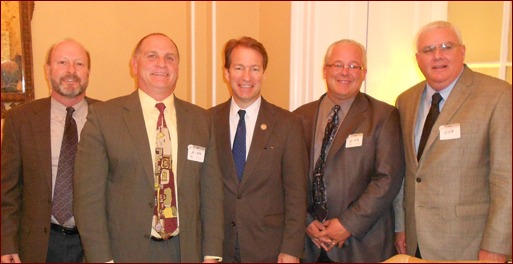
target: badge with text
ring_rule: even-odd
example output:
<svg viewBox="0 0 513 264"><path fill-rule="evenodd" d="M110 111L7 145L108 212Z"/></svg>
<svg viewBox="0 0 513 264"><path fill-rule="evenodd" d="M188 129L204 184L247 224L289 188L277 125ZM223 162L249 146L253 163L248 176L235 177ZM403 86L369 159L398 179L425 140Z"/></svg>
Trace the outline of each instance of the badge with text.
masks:
<svg viewBox="0 0 513 264"><path fill-rule="evenodd" d="M188 146L188 160L190 160L200 162L204 162L205 154L205 148L200 146L192 145L192 144Z"/></svg>
<svg viewBox="0 0 513 264"><path fill-rule="evenodd" d="M457 139L461 138L460 125L461 124L457 123L455 124L443 125L439 127L440 135L440 140L446 140Z"/></svg>
<svg viewBox="0 0 513 264"><path fill-rule="evenodd" d="M363 143L363 133L359 133L357 134L353 134L349 135L346 141L346 148L361 147Z"/></svg>

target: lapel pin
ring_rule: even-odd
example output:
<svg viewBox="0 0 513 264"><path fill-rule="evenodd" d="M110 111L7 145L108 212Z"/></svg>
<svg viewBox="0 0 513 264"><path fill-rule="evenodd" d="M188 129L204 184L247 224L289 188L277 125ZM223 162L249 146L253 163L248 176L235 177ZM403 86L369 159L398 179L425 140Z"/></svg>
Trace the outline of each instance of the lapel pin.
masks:
<svg viewBox="0 0 513 264"><path fill-rule="evenodd" d="M267 129L267 125L265 124L261 124L260 128L263 130L266 130Z"/></svg>

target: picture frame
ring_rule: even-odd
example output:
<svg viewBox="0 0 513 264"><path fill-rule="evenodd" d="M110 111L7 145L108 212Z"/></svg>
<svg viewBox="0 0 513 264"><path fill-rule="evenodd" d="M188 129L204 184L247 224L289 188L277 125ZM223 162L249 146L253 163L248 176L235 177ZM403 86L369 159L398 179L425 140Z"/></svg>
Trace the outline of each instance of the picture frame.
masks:
<svg viewBox="0 0 513 264"><path fill-rule="evenodd" d="M2 1L2 59L1 76L2 80L1 101L2 105L1 116L2 120L6 112L12 108L29 101L34 100L33 61L32 50L31 21L34 9L34 1ZM4 14L4 11L9 13Z"/></svg>

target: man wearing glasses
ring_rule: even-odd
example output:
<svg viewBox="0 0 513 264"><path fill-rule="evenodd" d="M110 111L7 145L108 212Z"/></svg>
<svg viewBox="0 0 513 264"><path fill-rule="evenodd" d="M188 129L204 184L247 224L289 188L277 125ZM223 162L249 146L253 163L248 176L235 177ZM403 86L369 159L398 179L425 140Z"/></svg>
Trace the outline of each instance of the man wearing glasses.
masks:
<svg viewBox="0 0 513 264"><path fill-rule="evenodd" d="M463 44L460 32L454 25L444 21L437 21L424 26L417 36L417 48L416 59L419 67L426 79L398 96L396 105L400 113L406 160L406 173L404 185L404 201L402 191L398 196L396 209L396 229L401 231L396 234L396 247L399 252L431 260L481 260L505 262L512 250L512 198L511 133L512 92L511 85L501 80L472 71L464 63L466 48Z"/></svg>
<svg viewBox="0 0 513 264"><path fill-rule="evenodd" d="M360 92L361 85L367 73L365 48L358 42L346 39L333 43L327 50L323 71L327 86L327 92L318 100L304 105L294 111L302 117L305 139L310 155L309 180L308 190L309 198L309 207L307 218L305 253L304 262L378 262L383 261L395 254L393 241L394 233L393 200L399 191L404 174L404 159L399 121L399 114L396 108Z"/></svg>

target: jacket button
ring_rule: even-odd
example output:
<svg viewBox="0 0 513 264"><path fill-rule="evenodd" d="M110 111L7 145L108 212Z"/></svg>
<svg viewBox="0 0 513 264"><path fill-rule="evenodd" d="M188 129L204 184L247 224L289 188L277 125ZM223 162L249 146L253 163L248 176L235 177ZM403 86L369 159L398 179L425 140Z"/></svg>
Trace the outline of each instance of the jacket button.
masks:
<svg viewBox="0 0 513 264"><path fill-rule="evenodd" d="M148 235L144 235L145 240L146 239L150 239L150 236Z"/></svg>
<svg viewBox="0 0 513 264"><path fill-rule="evenodd" d="M417 177L416 180L417 183L420 183L422 181L420 177Z"/></svg>
<svg viewBox="0 0 513 264"><path fill-rule="evenodd" d="M231 223L232 228L233 227L237 225L236 224L233 220Z"/></svg>
<svg viewBox="0 0 513 264"><path fill-rule="evenodd" d="M241 193L240 195L239 193L237 196L237 199L241 199L242 197Z"/></svg>
<svg viewBox="0 0 513 264"><path fill-rule="evenodd" d="M152 202L151 202L148 204L150 208L153 208L154 206Z"/></svg>

